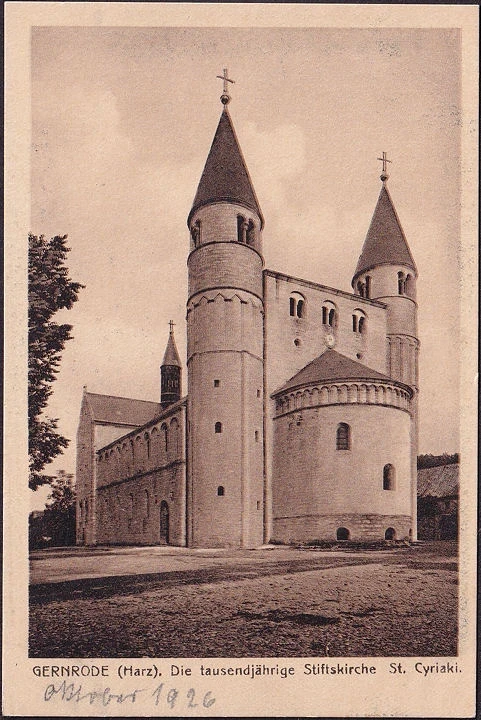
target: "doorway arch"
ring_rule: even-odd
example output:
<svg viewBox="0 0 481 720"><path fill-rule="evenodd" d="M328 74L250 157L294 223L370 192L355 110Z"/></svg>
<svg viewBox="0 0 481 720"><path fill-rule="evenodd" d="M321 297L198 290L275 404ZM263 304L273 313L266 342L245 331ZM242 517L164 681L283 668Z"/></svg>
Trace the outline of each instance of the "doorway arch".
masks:
<svg viewBox="0 0 481 720"><path fill-rule="evenodd" d="M396 538L396 533L394 528L390 527L386 529L385 534L385 540L395 540Z"/></svg>
<svg viewBox="0 0 481 720"><path fill-rule="evenodd" d="M159 536L160 544L169 544L169 507L167 501L163 500L160 506L160 529Z"/></svg>
<svg viewBox="0 0 481 720"><path fill-rule="evenodd" d="M336 539L338 540L345 541L350 539L350 532L347 528L343 527L341 527L337 529L336 535Z"/></svg>

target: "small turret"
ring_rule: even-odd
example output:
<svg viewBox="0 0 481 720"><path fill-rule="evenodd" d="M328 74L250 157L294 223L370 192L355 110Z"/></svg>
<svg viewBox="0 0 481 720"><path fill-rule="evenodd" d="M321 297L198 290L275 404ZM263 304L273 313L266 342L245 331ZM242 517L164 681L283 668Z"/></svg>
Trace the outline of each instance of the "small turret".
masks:
<svg viewBox="0 0 481 720"><path fill-rule="evenodd" d="M374 268L381 266L400 266L400 272L405 271L405 277L408 277L409 273L417 275L416 267L386 184L387 176L382 174L383 184L371 222L355 272L352 283L355 292L372 298L387 294L398 294L397 283L398 275L392 275L395 280L392 288L373 287L369 285L369 279L366 286L366 274Z"/></svg>
<svg viewBox="0 0 481 720"><path fill-rule="evenodd" d="M386 375L411 387L414 393L410 403L411 427L411 462L410 466L411 500L411 538L416 541L417 509L417 459L418 437L418 367L419 341L417 335L417 314L416 291L417 269L400 222L386 184L389 177L386 163L391 162L383 152L382 162L383 168L381 176L382 186L378 200L357 266L352 281L354 292L363 297L379 300L386 305Z"/></svg>
<svg viewBox="0 0 481 720"><path fill-rule="evenodd" d="M163 409L180 400L181 394L181 363L175 342L173 330L174 324L172 320L169 323L170 329L169 336L164 356L161 367L161 404Z"/></svg>
<svg viewBox="0 0 481 720"><path fill-rule="evenodd" d="M387 159L384 152L383 157L382 187L380 193L352 281L352 286L356 294L368 298L383 301L387 307L387 345L386 374L417 389L418 381L417 358L418 354L416 288L417 269L398 216L386 185L389 176L386 171Z"/></svg>

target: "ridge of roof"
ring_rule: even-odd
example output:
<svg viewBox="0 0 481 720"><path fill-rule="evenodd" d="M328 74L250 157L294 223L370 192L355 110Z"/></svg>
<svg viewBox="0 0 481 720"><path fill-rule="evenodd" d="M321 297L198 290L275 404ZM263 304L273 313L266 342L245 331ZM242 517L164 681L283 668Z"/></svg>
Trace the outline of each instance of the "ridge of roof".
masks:
<svg viewBox="0 0 481 720"><path fill-rule="evenodd" d="M352 281L353 286L358 275L378 265L388 264L403 265L409 267L417 276L417 270L398 216L391 197L384 182L377 202Z"/></svg>
<svg viewBox="0 0 481 720"><path fill-rule="evenodd" d="M262 214L252 183L228 110L224 106L214 137L188 218L188 225L193 214L199 207L218 201L227 201L244 205L257 213L261 221L261 229L264 223Z"/></svg>
<svg viewBox="0 0 481 720"><path fill-rule="evenodd" d="M333 349L326 349L323 353L310 362L293 376L282 386L271 395L272 397L282 393L302 386L325 381L375 380L392 383L408 388L408 386L393 379L388 376L349 358Z"/></svg>
<svg viewBox="0 0 481 720"><path fill-rule="evenodd" d="M117 400L125 400L134 402L139 403L144 403L152 405L160 405L156 401L152 401L132 398L130 398L123 396L115 396L108 394L94 393L85 389L85 396L91 396L99 398L111 398Z"/></svg>

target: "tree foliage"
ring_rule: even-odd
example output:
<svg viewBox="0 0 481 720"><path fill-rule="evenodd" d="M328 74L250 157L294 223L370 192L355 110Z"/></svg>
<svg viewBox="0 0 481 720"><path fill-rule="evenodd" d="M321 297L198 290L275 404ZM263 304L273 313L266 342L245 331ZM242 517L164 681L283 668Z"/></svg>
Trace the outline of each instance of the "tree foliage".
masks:
<svg viewBox="0 0 481 720"><path fill-rule="evenodd" d="M418 456L417 461L417 468L420 469L440 466L459 463L459 454L457 453L452 454L444 453L442 455L422 454Z"/></svg>
<svg viewBox="0 0 481 720"><path fill-rule="evenodd" d="M47 503L46 508L40 516L31 515L29 532L30 546L34 547L75 545L75 517L76 493L72 475L60 470L57 476L51 479L51 492L48 496L49 503Z"/></svg>
<svg viewBox="0 0 481 720"><path fill-rule="evenodd" d="M58 310L71 308L78 298L78 292L84 286L71 280L65 260L70 249L66 244L66 236L57 236L47 241L44 236L29 235L28 294L28 399L29 435L29 488L34 489L43 484L51 482L52 478L42 473L43 468L67 446L69 441L57 432L58 420L42 416L53 390L52 386L59 369L62 351L67 340L71 339L72 326L67 324L58 324L51 319Z"/></svg>

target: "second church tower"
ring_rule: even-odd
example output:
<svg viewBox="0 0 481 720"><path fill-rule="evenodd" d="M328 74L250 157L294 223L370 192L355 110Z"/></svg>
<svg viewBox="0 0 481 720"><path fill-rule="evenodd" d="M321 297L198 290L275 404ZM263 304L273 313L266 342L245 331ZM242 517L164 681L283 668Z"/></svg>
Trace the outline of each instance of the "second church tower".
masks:
<svg viewBox="0 0 481 720"><path fill-rule="evenodd" d="M188 545L196 547L257 547L263 542L263 499L264 477L263 444L263 356L262 215L227 108L229 97L225 92L221 99L224 107L188 219L191 240L188 261L187 340L189 444L188 467Z"/></svg>

